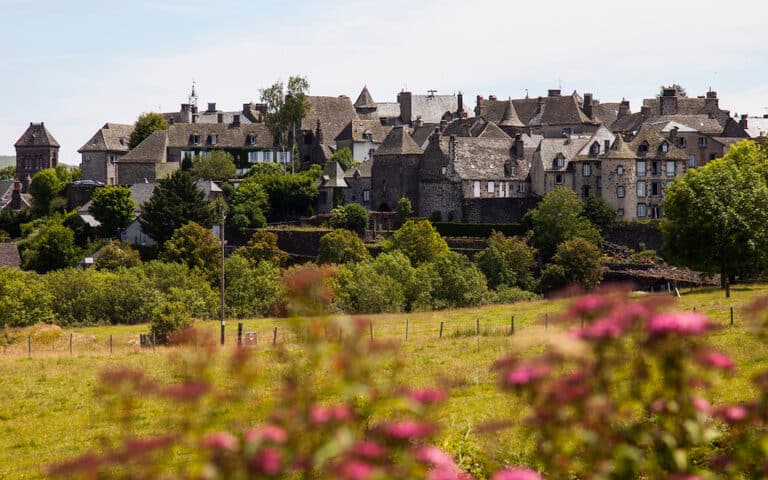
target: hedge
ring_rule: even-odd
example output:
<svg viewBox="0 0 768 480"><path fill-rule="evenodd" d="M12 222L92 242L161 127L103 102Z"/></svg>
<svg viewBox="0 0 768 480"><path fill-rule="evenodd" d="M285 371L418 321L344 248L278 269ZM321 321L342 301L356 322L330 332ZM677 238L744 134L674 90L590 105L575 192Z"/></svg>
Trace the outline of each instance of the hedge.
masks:
<svg viewBox="0 0 768 480"><path fill-rule="evenodd" d="M433 222L433 225L443 237L473 237L488 238L494 230L502 233L508 236L517 236L524 235L526 231L525 227L521 224L477 224L449 222Z"/></svg>

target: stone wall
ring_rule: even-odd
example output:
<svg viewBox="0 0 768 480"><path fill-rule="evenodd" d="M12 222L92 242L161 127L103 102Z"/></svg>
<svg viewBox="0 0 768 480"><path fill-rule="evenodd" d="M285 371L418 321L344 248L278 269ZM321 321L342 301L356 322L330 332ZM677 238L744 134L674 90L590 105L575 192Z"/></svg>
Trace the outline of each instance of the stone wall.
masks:
<svg viewBox="0 0 768 480"><path fill-rule="evenodd" d="M435 212L439 212L441 221L459 221L461 217L462 200L460 184L451 182L447 180L443 182L431 181L422 181L419 185L419 193L420 203L415 211L418 216L426 218L432 218Z"/></svg>
<svg viewBox="0 0 768 480"><path fill-rule="evenodd" d="M109 185L116 183L116 166L115 161L121 157L124 153L92 152L87 152L82 154L81 171L82 169L82 179L87 180L93 180Z"/></svg>
<svg viewBox="0 0 768 480"><path fill-rule="evenodd" d="M540 199L531 197L532 198L505 198L471 199L464 199L463 204L463 217L461 221L467 223L516 223L520 222L527 211L536 207Z"/></svg>
<svg viewBox="0 0 768 480"><path fill-rule="evenodd" d="M662 248L663 240L657 221L648 221L646 222L629 222L621 224L606 235L606 240L610 242L626 246L635 250L640 250L640 243L644 243L646 249L653 250L660 252Z"/></svg>
<svg viewBox="0 0 768 480"><path fill-rule="evenodd" d="M317 257L319 250L319 244L320 238L331 231L325 229L309 230L269 229L265 230L276 234L278 247L292 255L311 257Z"/></svg>

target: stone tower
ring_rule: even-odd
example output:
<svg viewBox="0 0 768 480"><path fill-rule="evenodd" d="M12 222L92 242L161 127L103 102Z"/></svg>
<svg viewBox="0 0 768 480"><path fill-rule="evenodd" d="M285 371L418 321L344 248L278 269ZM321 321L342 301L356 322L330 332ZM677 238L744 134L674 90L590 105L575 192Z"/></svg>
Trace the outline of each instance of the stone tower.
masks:
<svg viewBox="0 0 768 480"><path fill-rule="evenodd" d="M22 182L24 191L26 192L29 180L34 174L43 169L50 168L55 168L58 162L58 156L60 145L46 128L43 122L38 123L30 123L29 127L15 144L16 154L16 177Z"/></svg>

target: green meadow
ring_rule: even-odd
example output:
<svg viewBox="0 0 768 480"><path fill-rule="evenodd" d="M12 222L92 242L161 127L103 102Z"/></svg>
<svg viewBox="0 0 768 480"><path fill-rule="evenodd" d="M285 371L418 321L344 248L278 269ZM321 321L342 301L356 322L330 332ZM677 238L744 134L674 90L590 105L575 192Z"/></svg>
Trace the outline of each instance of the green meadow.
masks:
<svg viewBox="0 0 768 480"><path fill-rule="evenodd" d="M61 329L45 325L1 333L0 354L0 478L28 479L44 477L46 464L98 449L105 438L115 437L120 428L107 413L95 393L102 371L123 368L137 369L158 380L169 384L180 382L179 359L196 346L143 348L138 345L139 334L148 332L148 325ZM499 391L491 366L498 357L513 351L529 354L540 351L548 343L559 343L568 327L558 323L558 315L566 308L567 300L543 300L510 305L435 312L365 316L375 339L395 341L399 346L396 354L403 365L401 381L415 387L431 386L439 379L452 379L457 385L439 412L443 445L466 465L476 456L491 455L498 461L525 461L532 445L521 427L488 437L477 430L478 425L505 416L522 421L526 406L514 397ZM711 343L731 355L738 365L737 371L715 384L712 403L743 400L755 393L749 381L754 373L768 368L768 348L753 334L741 308L759 297L768 295L768 286L734 287L731 299L725 299L721 290L705 289L683 292L674 309L694 309L709 316L723 328L709 335ZM253 401L247 408L216 405L214 424L226 425L236 419L254 424L265 417L284 366L274 353L273 342L291 346L303 340L301 328L296 334L280 319L256 319L243 322L244 331L256 333L256 346L251 346L260 366L253 390ZM158 433L169 414L166 407L139 400L137 435ZM226 387L228 380L227 359L236 342L237 321L227 321L227 348L218 350L212 359L216 381ZM197 323L199 331L218 337L219 327L217 320ZM330 339L346 333L333 326L322 333ZM730 326L730 308L734 309L734 326ZM514 336L510 333L514 316Z"/></svg>

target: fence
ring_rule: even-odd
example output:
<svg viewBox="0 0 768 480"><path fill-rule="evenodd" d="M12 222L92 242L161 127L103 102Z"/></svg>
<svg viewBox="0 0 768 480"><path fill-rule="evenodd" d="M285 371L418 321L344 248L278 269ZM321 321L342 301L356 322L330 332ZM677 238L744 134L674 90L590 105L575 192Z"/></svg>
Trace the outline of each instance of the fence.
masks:
<svg viewBox="0 0 768 480"><path fill-rule="evenodd" d="M390 318L374 318L364 321L368 323L367 333L371 340L399 341L406 344L410 343L476 339L479 347L479 339L487 337L511 337L522 332L535 330L535 334L544 335L551 331L584 326L583 321L564 325L558 317L562 312L554 310L543 312L517 312L505 318L486 318L479 314L471 318L459 318L439 319L437 313L431 318L405 318L401 320ZM92 335L61 330L57 327L17 336L14 340L7 337L0 345L0 355L23 356L110 355L114 354L151 353L161 349L155 337L147 333L134 331L137 327L147 329L147 325L136 327L113 327L119 332ZM225 346L241 345L261 349L272 348L282 345L306 342L313 338L324 338L328 340L341 340L346 335L344 322L327 322L325 326L310 332L308 327L291 328L286 321L270 319L227 322L225 333ZM743 322L739 311L733 307L722 306L699 311L708 315L720 327L741 327ZM198 324L198 333L189 343L190 348L198 348L205 336L218 342L219 321L209 321Z"/></svg>

